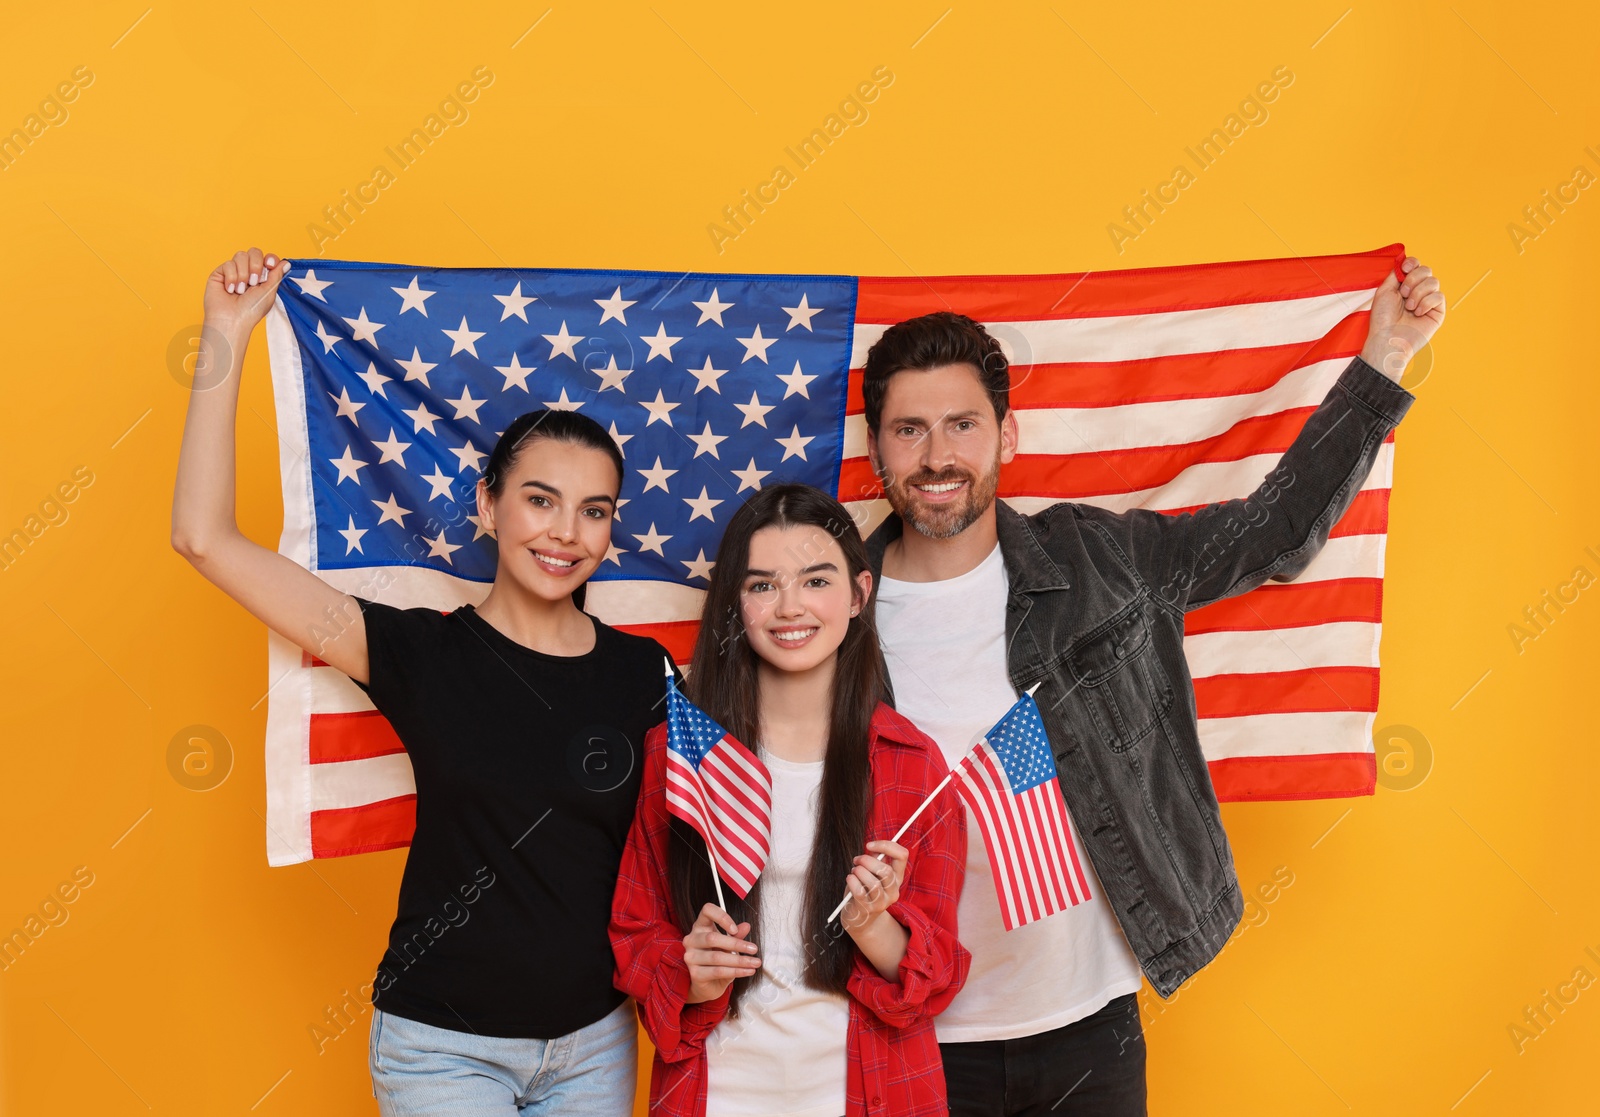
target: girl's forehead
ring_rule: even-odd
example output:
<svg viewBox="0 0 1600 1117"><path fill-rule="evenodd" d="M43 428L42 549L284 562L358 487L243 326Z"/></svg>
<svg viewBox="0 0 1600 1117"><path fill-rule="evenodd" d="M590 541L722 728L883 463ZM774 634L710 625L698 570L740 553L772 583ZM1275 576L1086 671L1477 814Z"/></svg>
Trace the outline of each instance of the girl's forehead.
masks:
<svg viewBox="0 0 1600 1117"><path fill-rule="evenodd" d="M844 566L843 550L838 541L824 528L808 524L793 525L771 525L757 530L751 538L749 565L754 568L779 571L797 571L819 563L831 562L843 570Z"/></svg>

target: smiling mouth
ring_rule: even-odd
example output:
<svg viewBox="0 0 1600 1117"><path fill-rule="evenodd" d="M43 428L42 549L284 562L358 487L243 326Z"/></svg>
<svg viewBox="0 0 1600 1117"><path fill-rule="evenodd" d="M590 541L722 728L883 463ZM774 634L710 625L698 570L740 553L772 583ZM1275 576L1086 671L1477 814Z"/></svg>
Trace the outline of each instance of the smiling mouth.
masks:
<svg viewBox="0 0 1600 1117"><path fill-rule="evenodd" d="M961 487L967 482L963 480L925 484L915 484L911 486L921 492L933 495L938 495L953 491Z"/></svg>
<svg viewBox="0 0 1600 1117"><path fill-rule="evenodd" d="M799 644L808 639L820 630L818 625L811 627L778 631L771 631L771 637L780 644Z"/></svg>
<svg viewBox="0 0 1600 1117"><path fill-rule="evenodd" d="M540 564L549 568L554 572L564 572L570 570L577 565L578 559L565 559L534 550L533 555Z"/></svg>

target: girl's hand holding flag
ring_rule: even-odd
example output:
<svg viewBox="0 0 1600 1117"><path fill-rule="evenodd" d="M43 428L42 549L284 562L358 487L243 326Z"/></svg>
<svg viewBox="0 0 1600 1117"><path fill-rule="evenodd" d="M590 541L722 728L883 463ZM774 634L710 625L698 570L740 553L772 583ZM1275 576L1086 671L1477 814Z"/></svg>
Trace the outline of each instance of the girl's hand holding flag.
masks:
<svg viewBox="0 0 1600 1117"><path fill-rule="evenodd" d="M718 906L706 902L689 933L683 939L685 963L689 971L690 985L685 1003L699 1003L717 999L733 980L754 975L760 964L756 945L744 940L751 930L749 922L735 924L731 917Z"/></svg>

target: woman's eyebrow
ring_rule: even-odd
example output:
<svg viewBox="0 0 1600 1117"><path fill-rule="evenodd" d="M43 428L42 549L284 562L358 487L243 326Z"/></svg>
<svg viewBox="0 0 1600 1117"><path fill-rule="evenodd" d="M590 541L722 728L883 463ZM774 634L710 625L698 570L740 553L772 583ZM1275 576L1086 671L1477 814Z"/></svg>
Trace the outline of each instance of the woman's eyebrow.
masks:
<svg viewBox="0 0 1600 1117"><path fill-rule="evenodd" d="M560 490L544 482L530 479L524 482L522 487L535 487L558 497L562 496ZM581 503L602 502L608 503L614 508L616 503L615 498L608 494L597 494L585 498Z"/></svg>

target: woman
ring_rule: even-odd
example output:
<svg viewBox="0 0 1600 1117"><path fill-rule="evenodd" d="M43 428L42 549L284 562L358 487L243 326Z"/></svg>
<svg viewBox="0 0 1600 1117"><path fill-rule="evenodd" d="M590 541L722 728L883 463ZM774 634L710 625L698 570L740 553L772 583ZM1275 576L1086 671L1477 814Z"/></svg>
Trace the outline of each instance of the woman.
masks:
<svg viewBox="0 0 1600 1117"><path fill-rule="evenodd" d="M689 698L764 761L772 780L771 856L746 899L727 891L728 909L717 906L706 846L695 831L666 812L665 726L647 735L640 807L624 854L611 927L619 988L635 997L656 1049L651 1082L651 1114L816 1117L945 1114L943 1074L932 1021L964 982L970 957L956 939L955 915L965 853L964 812L948 793L934 802L898 842L888 840L942 779L946 766L933 742L884 702L886 669L868 618L873 582L862 540L842 505L808 485L784 484L759 491L730 519L718 551L689 679ZM839 920L828 917L843 897L849 897Z"/></svg>
<svg viewBox="0 0 1600 1117"><path fill-rule="evenodd" d="M618 865L637 799L639 750L646 731L663 718L662 646L606 626L580 610L582 586L606 555L622 474L621 453L602 427L571 412L534 412L514 420L499 440L476 489L476 513L498 542L494 584L478 607L399 609L343 593L293 561L242 536L234 519L234 431L243 351L290 264L253 248L224 263L208 277L200 363L183 438L173 511L173 545L204 574L265 624L355 680L398 733L416 774L416 823L388 945L377 972L369 1058L375 1093L384 1114L624 1114L631 1111L636 1081L636 1022L624 995L614 989L607 926ZM328 616L346 618L328 640Z"/></svg>

